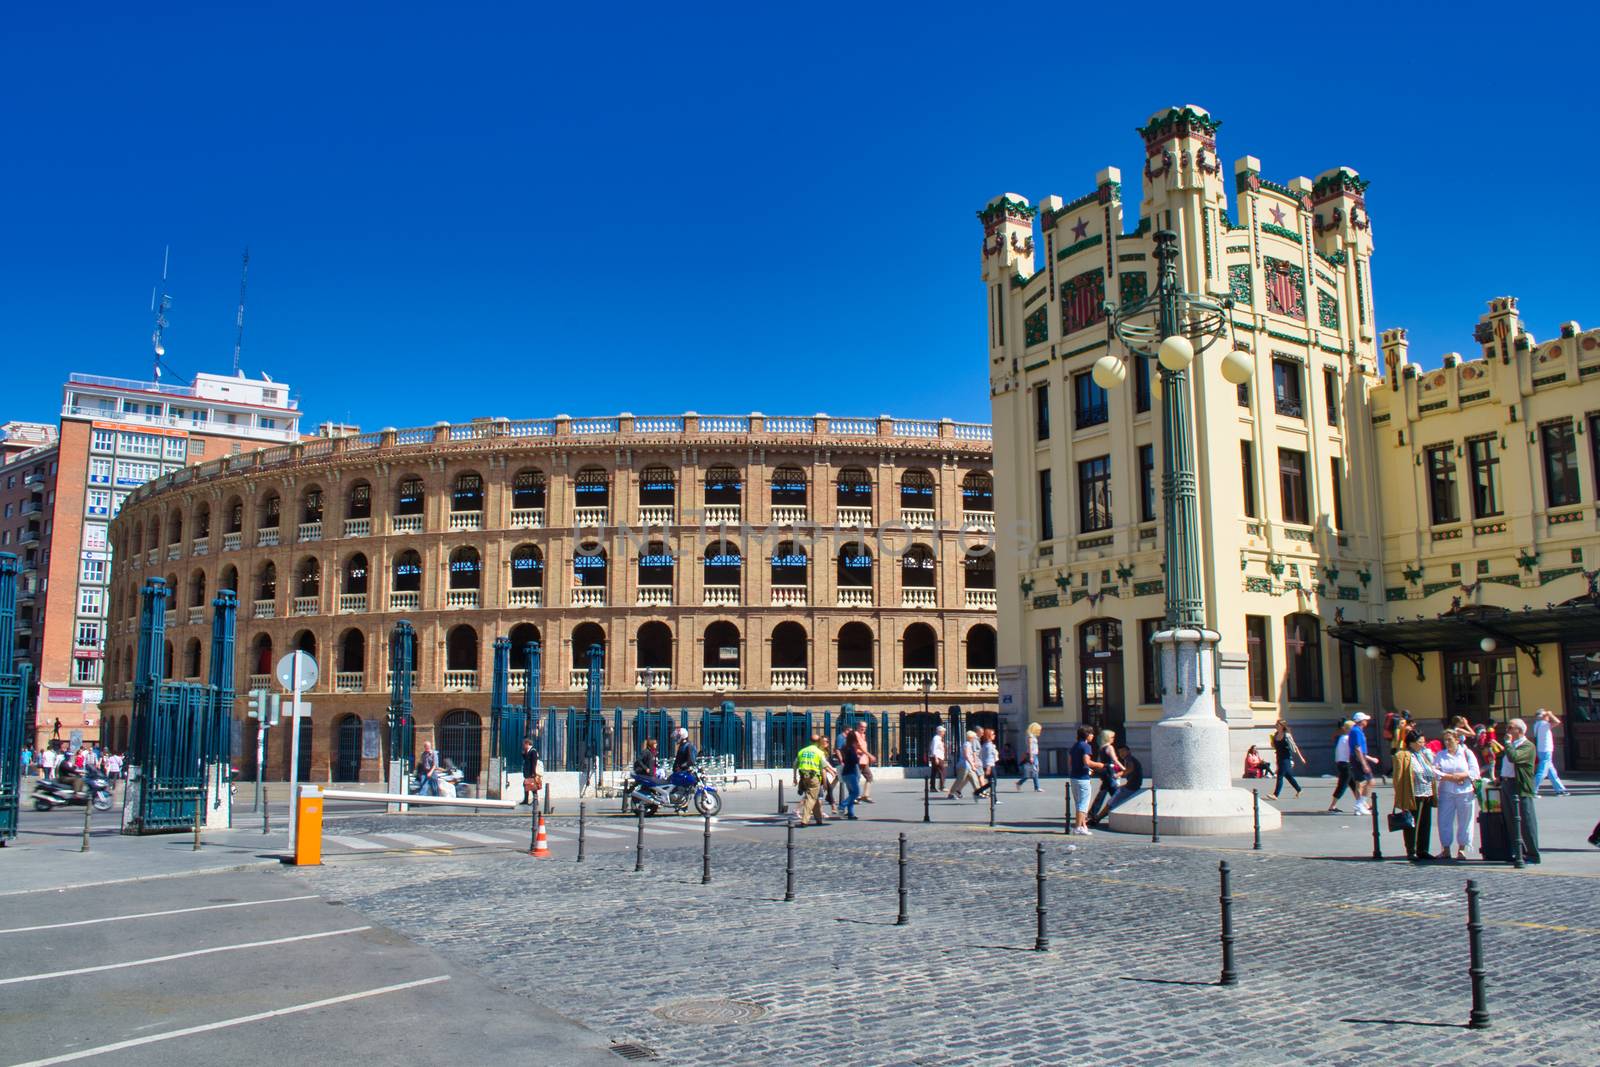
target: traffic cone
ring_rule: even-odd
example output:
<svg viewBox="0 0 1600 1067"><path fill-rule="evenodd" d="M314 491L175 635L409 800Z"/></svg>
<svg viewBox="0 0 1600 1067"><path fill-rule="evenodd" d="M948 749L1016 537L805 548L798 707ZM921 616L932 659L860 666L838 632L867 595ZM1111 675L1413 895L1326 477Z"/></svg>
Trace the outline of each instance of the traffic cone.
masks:
<svg viewBox="0 0 1600 1067"><path fill-rule="evenodd" d="M544 817L541 813L538 817L537 829L534 847L529 855L540 858L545 858L553 855L548 847Z"/></svg>

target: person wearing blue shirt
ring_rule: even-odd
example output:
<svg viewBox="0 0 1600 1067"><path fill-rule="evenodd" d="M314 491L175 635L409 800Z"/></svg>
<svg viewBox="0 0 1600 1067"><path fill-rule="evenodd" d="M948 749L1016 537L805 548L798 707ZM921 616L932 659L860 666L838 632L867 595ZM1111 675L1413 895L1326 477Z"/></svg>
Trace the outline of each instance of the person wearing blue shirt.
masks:
<svg viewBox="0 0 1600 1067"><path fill-rule="evenodd" d="M1364 725L1371 719L1365 712L1357 712L1351 719L1353 725L1349 733L1349 774L1352 791L1356 798L1354 814L1368 814L1370 810L1370 792L1375 762L1369 754Z"/></svg>
<svg viewBox="0 0 1600 1067"><path fill-rule="evenodd" d="M1092 789L1092 773L1102 770L1106 764L1094 759L1094 753L1090 740L1093 736L1093 731L1089 726L1078 727L1076 742L1069 752L1069 777L1075 808L1075 824L1071 833L1080 836L1090 836L1092 832L1087 825Z"/></svg>

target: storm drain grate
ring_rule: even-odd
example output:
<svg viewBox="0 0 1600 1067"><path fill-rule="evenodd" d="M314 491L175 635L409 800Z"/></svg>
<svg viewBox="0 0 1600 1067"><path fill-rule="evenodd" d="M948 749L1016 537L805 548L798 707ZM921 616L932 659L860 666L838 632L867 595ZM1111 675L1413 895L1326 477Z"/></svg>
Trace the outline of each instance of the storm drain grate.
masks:
<svg viewBox="0 0 1600 1067"><path fill-rule="evenodd" d="M623 1042L610 1045L610 1051L626 1060L634 1061L651 1060L657 1058L654 1050L636 1043Z"/></svg>
<svg viewBox="0 0 1600 1067"><path fill-rule="evenodd" d="M767 1014L767 1009L762 1005L749 1001L720 998L677 1000L654 1009L653 1014L665 1021L685 1024L706 1025L740 1024L755 1021Z"/></svg>

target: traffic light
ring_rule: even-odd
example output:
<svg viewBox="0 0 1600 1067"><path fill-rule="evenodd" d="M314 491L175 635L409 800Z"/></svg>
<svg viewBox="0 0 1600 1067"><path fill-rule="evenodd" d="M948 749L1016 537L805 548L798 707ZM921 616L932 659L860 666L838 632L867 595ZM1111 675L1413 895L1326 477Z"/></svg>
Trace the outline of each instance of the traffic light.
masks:
<svg viewBox="0 0 1600 1067"><path fill-rule="evenodd" d="M278 725L280 720L281 696L264 689L250 690L248 702L249 706L248 717L259 721L269 727Z"/></svg>
<svg viewBox="0 0 1600 1067"><path fill-rule="evenodd" d="M264 689L254 689L249 691L248 704L249 708L248 717L254 719L262 719L264 710L268 700L268 691Z"/></svg>
<svg viewBox="0 0 1600 1067"><path fill-rule="evenodd" d="M264 693L268 718L266 723L270 726L277 726L280 721L281 695L276 693Z"/></svg>

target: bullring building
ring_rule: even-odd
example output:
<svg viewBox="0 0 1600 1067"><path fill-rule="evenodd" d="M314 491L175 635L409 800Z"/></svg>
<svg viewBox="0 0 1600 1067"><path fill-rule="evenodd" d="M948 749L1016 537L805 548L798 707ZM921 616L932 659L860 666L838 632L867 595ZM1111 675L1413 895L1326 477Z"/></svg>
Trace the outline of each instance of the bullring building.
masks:
<svg viewBox="0 0 1600 1067"><path fill-rule="evenodd" d="M311 440L216 460L161 477L131 494L111 529L116 558L110 600L106 719L115 731L129 716L140 587L153 576L168 583L166 671L178 679L202 674L212 597L219 588L238 591L238 689L268 687L274 661L290 648L313 652L321 667L313 720L303 727L301 775L318 781L379 778L378 759L362 757L362 722L383 722L389 697L389 635L402 617L416 626L415 701L418 743L431 738L473 771L486 756L492 642L510 638L513 700L524 699L528 646L541 646L540 705L582 707L591 647L602 648L604 706L698 708L731 699L739 708L837 709L846 701L880 713L959 706L994 711L996 687L994 505L989 426L944 420L694 415L491 420ZM285 735L268 748L268 774L287 769ZM253 773L253 746L237 745L243 771Z"/></svg>

